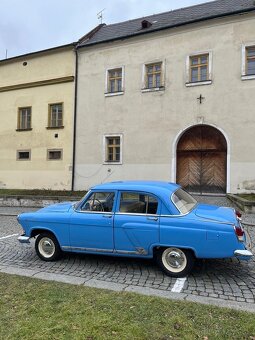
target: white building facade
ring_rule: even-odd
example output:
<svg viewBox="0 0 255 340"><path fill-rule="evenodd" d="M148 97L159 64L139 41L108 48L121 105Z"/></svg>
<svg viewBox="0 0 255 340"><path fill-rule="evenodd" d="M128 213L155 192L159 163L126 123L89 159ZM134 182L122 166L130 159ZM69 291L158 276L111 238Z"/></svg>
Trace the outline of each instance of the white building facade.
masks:
<svg viewBox="0 0 255 340"><path fill-rule="evenodd" d="M181 183L189 192L202 193L230 193L255 192L255 6L253 1L233 1L221 0L113 25L102 25L89 36L81 40L77 50L78 58L77 99L74 182L75 190L87 189L94 184L110 181L141 179L148 180L163 180Z"/></svg>

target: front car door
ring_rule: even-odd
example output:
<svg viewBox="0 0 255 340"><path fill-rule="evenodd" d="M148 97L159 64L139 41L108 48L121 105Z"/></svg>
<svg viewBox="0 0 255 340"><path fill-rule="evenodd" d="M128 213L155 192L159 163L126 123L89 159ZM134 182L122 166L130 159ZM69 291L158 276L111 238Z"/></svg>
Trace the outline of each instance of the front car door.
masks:
<svg viewBox="0 0 255 340"><path fill-rule="evenodd" d="M160 201L153 195L142 192L120 191L118 195L118 202L116 210L114 225L114 242L115 252L120 254L135 255L151 255L150 250L153 244L158 244L159 240L159 221Z"/></svg>
<svg viewBox="0 0 255 340"><path fill-rule="evenodd" d="M70 226L70 242L71 250L85 252L113 252L113 210L115 202L116 192L114 191L91 191L79 205L71 217Z"/></svg>

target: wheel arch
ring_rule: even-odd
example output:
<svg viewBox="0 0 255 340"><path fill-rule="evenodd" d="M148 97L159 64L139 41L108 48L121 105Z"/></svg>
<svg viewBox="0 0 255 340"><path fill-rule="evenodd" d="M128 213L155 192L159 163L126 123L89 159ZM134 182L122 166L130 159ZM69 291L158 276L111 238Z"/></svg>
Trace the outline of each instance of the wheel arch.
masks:
<svg viewBox="0 0 255 340"><path fill-rule="evenodd" d="M30 237L34 237L42 233L48 233L52 234L58 241L58 239L56 235L52 230L45 228L39 227L35 227L37 228L33 228L31 231Z"/></svg>
<svg viewBox="0 0 255 340"><path fill-rule="evenodd" d="M154 245L152 250L153 256L154 257L156 256L157 252L158 252L163 249L172 248L177 248L182 250L183 249L188 250L192 252L195 258L198 258L196 250L192 247L184 246L164 244L165 245L160 244L162 245Z"/></svg>

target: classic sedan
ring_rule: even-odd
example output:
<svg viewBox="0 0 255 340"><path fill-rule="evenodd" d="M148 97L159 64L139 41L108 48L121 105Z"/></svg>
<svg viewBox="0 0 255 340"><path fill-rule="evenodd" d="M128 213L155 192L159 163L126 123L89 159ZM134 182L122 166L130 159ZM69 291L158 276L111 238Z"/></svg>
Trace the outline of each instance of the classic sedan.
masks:
<svg viewBox="0 0 255 340"><path fill-rule="evenodd" d="M177 184L165 182L147 181L120 181L95 186L78 202L74 203L70 202L51 205L34 212L20 214L17 219L24 231L18 238L21 243L29 243L30 238L35 238L35 251L43 261L54 261L61 255L61 251L147 258L155 258L162 269L166 274L175 277L182 277L187 275L192 269L195 259L224 258L237 257L241 259L249 259L252 255L246 244L246 235L241 223L240 214L231 208L200 204Z"/></svg>

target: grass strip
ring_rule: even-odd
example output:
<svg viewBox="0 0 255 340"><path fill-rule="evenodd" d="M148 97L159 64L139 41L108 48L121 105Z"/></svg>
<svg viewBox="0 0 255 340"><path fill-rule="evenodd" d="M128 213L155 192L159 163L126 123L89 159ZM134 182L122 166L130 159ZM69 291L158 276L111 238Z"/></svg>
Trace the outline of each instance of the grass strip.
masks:
<svg viewBox="0 0 255 340"><path fill-rule="evenodd" d="M254 201L255 203L255 194L238 194L237 196L245 199L249 201Z"/></svg>
<svg viewBox="0 0 255 340"><path fill-rule="evenodd" d="M255 339L255 314L186 302L172 301L165 299L140 295L132 293L119 293L80 286L71 285L55 282L44 281L0 273L0 339L82 339L86 340L109 339L159 339L163 340L172 339Z"/></svg>

